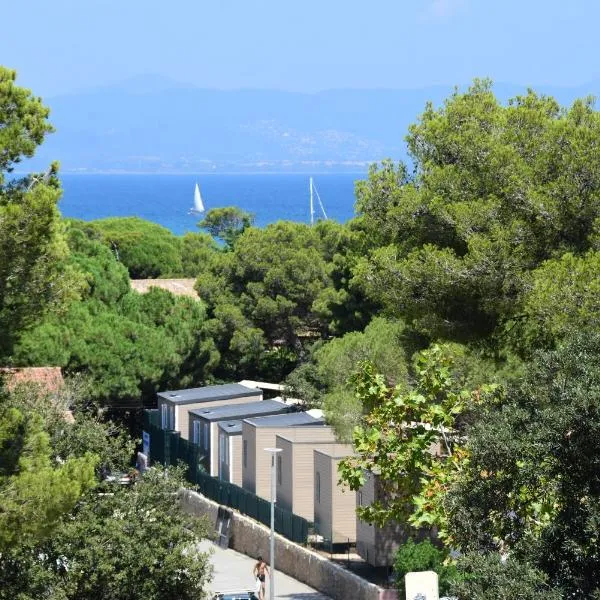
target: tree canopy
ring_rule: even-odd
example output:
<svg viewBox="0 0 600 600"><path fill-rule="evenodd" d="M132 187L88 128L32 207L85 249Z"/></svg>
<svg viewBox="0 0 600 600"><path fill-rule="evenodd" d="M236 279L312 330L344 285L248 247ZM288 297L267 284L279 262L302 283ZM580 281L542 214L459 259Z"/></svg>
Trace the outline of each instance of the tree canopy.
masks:
<svg viewBox="0 0 600 600"><path fill-rule="evenodd" d="M600 117L589 100L576 101L570 109L561 109L554 99L529 92L503 105L494 97L489 81L476 81L467 93L455 92L439 110L429 104L417 123L411 126L407 140L416 174L388 162L372 168L368 181L357 187L357 208L363 228L376 243L369 259L363 262L357 275L371 296L393 313L410 320L417 329L434 340L438 335L459 340L482 339L493 333L500 322L518 311L528 272L547 260L565 252L583 253L593 246L600 210L600 159L595 147L600 131Z"/></svg>
<svg viewBox="0 0 600 600"><path fill-rule="evenodd" d="M72 283L62 261L67 252L57 206L61 194L57 176L57 164L51 165L47 173L13 178L6 177L22 159L33 156L37 147L53 129L47 120L49 111L30 91L15 85L15 72L0 66L0 332L0 356L6 361L12 353L13 346L23 331L38 321L50 308L59 304L70 291Z"/></svg>

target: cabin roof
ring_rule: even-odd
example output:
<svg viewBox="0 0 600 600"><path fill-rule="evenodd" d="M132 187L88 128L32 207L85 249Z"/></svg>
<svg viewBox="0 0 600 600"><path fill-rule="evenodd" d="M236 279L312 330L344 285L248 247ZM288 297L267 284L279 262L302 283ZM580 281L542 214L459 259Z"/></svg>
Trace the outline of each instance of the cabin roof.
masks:
<svg viewBox="0 0 600 600"><path fill-rule="evenodd" d="M282 402L271 400L261 400L261 401L242 404L228 405L204 408L200 408L189 411L190 415L196 416L211 422L218 421L235 419L236 418L241 419L254 416L265 415L270 413L283 412L287 412L291 409Z"/></svg>
<svg viewBox="0 0 600 600"><path fill-rule="evenodd" d="M243 428L243 422L240 418L239 420L232 420L222 421L218 422L218 428L222 431L229 435L241 435Z"/></svg>
<svg viewBox="0 0 600 600"><path fill-rule="evenodd" d="M157 397L172 403L179 404L189 404L236 398L255 395L260 398L262 394L261 390L235 383L229 384L208 386L178 390L165 391L157 393Z"/></svg>
<svg viewBox="0 0 600 600"><path fill-rule="evenodd" d="M245 419L244 421L258 428L276 428L292 426L315 425L324 425L324 420L321 418L315 418L305 412L297 412L293 413L282 414L251 418Z"/></svg>

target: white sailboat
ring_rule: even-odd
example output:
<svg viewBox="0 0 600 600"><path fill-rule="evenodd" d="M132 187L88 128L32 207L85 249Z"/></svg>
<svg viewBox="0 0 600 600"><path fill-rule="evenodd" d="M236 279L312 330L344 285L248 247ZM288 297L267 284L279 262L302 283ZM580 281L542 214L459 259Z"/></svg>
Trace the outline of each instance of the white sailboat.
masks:
<svg viewBox="0 0 600 600"><path fill-rule="evenodd" d="M311 176L309 180L310 194L310 222L312 226L314 223L314 213L315 215L313 196L316 195L323 217L326 221L328 218L315 185Z"/></svg>
<svg viewBox="0 0 600 600"><path fill-rule="evenodd" d="M189 214L194 215L198 215L205 211L205 210L198 184L196 182L194 193L194 205L192 209L190 209Z"/></svg>

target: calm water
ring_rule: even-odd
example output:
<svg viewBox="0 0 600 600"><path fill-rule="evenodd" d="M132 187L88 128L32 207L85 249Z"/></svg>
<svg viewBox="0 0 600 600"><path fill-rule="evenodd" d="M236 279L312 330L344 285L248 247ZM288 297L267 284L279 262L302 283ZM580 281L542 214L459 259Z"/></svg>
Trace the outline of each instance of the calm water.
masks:
<svg viewBox="0 0 600 600"><path fill-rule="evenodd" d="M196 224L200 218L186 214L193 204L193 193L195 182L199 184L206 209L235 205L256 215L255 225L262 226L280 220L309 222L309 176L296 174L284 175L235 175L61 175L64 193L59 206L63 216L89 220L110 217L136 216L163 225L178 235L188 231L197 231ZM354 181L367 177L361 174L327 174L314 176L314 182L329 218L343 223L354 215ZM315 215L319 216L319 207L315 196Z"/></svg>

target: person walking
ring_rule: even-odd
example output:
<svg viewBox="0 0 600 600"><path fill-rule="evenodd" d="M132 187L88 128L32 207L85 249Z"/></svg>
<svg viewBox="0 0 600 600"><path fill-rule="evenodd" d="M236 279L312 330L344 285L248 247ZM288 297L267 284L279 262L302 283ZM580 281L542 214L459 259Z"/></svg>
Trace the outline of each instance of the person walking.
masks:
<svg viewBox="0 0 600 600"><path fill-rule="evenodd" d="M259 554L257 563L256 563L253 570L253 574L256 578L257 582L258 600L265 600L265 583L266 577L269 573L269 568L267 564Z"/></svg>

